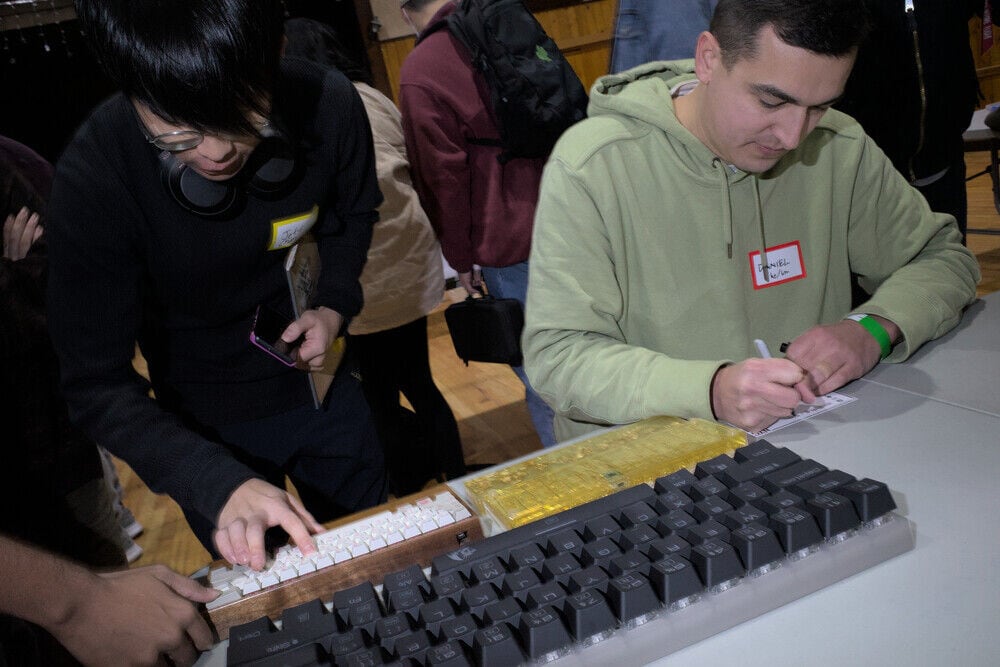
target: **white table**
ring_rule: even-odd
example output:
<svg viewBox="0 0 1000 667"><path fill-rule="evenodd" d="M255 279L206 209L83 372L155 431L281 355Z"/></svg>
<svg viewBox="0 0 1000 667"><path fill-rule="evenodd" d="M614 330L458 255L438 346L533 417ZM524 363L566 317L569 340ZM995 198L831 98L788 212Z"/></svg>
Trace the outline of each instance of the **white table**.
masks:
<svg viewBox="0 0 1000 667"><path fill-rule="evenodd" d="M959 325L940 339L925 346L903 364L881 364L866 376L864 380L912 393L939 401L1000 416L1000 293L994 293L979 300L967 309Z"/></svg>

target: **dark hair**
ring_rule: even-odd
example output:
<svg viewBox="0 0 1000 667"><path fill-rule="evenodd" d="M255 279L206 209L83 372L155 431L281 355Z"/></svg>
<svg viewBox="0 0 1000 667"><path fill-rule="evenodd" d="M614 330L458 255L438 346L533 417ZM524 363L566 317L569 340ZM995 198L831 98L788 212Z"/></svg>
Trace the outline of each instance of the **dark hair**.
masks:
<svg viewBox="0 0 1000 667"><path fill-rule="evenodd" d="M755 58L760 30L769 24L781 40L787 44L819 54L837 57L847 55L861 44L869 30L868 12L864 0L720 0L711 21L710 30L719 43L722 53L723 64L728 68L738 61Z"/></svg>
<svg viewBox="0 0 1000 667"><path fill-rule="evenodd" d="M107 74L128 96L148 105L154 113L170 123L192 125L195 129L220 131L246 135L258 132L247 115L254 111L265 116L278 72L282 40L283 4L281 0L172 0L168 2L148 0L75 0L76 12L92 49Z"/></svg>
<svg viewBox="0 0 1000 667"><path fill-rule="evenodd" d="M348 51L331 25L309 18L293 18L286 21L284 25L286 38L285 55L303 58L327 67L336 68L352 81L359 81L374 87L373 76L364 63L366 59Z"/></svg>

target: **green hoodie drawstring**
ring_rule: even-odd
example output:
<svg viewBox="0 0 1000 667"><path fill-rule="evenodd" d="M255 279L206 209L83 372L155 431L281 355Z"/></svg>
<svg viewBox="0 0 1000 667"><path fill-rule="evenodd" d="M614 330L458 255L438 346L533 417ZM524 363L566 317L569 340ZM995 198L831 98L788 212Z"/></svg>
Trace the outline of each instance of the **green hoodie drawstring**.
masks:
<svg viewBox="0 0 1000 667"><path fill-rule="evenodd" d="M765 283L770 281L767 255L766 252L766 245L762 207L759 191L759 180L757 176L753 175L754 192L757 218L759 229L761 245L761 258L763 278Z"/></svg>
<svg viewBox="0 0 1000 667"><path fill-rule="evenodd" d="M733 222L728 177L726 173L726 166L721 159L715 157L712 161L712 169L719 169L718 174L719 172L724 199L723 206L724 234L726 234L727 248L727 258L732 260L733 236Z"/></svg>

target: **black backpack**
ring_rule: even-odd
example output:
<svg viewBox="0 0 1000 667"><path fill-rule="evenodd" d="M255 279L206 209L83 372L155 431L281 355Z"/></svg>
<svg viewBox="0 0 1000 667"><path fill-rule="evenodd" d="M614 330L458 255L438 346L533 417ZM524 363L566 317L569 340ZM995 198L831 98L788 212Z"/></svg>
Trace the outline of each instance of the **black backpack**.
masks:
<svg viewBox="0 0 1000 667"><path fill-rule="evenodd" d="M448 29L469 51L473 67L483 73L491 94L491 104L500 132L500 138L472 138L472 143L500 146L504 149L499 158L502 163L517 157L530 158L547 157L560 135L571 125L586 116L587 94L579 79L556 45L520 0L463 0L456 11L448 17Z"/></svg>

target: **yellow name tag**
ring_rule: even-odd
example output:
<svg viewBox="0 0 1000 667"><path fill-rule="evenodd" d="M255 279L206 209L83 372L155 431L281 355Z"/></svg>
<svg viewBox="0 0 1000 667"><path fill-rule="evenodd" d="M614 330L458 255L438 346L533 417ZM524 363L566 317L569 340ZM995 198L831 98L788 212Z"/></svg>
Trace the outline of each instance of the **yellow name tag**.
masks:
<svg viewBox="0 0 1000 667"><path fill-rule="evenodd" d="M308 212L272 221L271 237L267 250L281 250L292 246L313 227L318 218L318 204Z"/></svg>

